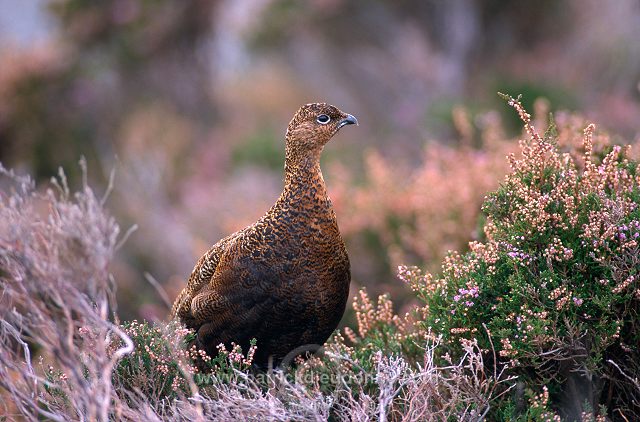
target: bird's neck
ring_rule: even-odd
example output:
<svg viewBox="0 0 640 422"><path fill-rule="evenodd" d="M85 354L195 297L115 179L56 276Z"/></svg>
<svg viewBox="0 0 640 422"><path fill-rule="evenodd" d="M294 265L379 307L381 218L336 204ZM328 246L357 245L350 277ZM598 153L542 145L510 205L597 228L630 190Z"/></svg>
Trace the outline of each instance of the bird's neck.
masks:
<svg viewBox="0 0 640 422"><path fill-rule="evenodd" d="M309 153L309 151L303 155L287 152L285 160L285 184L283 194L288 200L295 200L304 196L311 195L320 200L324 200L327 195L326 188L320 165L320 156L321 150Z"/></svg>
<svg viewBox="0 0 640 422"><path fill-rule="evenodd" d="M314 151L307 151L300 153L296 151L288 150L286 152L284 171L285 177L285 189L290 185L294 186L301 185L308 186L312 184L320 183L324 185L322 174L320 167L320 159L321 149Z"/></svg>

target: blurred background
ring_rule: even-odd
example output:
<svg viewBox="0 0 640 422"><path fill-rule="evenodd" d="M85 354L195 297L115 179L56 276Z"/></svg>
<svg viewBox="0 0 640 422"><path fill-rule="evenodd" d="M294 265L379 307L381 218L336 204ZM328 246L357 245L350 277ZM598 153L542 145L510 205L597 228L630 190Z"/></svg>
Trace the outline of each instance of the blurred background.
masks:
<svg viewBox="0 0 640 422"><path fill-rule="evenodd" d="M523 94L524 103L543 127L550 110L562 121L582 131L576 110L629 144L640 139L640 1L554 0L511 2L496 0L309 0L104 0L0 0L0 160L5 166L47 182L62 165L73 186L80 186L79 157L87 157L91 186L103 194L111 171L115 169L115 187L106 205L124 229L138 224L113 265L121 319L163 319L169 311L159 292L146 278L156 279L172 301L183 286L198 257L218 239L255 221L275 201L282 187L285 126L301 104L325 100L358 117L361 126L342 131L325 149L322 166L351 257L354 291L365 285L374 294L390 291L400 308L408 305L409 292L395 277L397 264L415 264L436 273L448 249L465 250L468 241L481 238L480 206L486 192L496 187L508 168L504 155L516 149L519 132L517 117L495 93Z"/></svg>

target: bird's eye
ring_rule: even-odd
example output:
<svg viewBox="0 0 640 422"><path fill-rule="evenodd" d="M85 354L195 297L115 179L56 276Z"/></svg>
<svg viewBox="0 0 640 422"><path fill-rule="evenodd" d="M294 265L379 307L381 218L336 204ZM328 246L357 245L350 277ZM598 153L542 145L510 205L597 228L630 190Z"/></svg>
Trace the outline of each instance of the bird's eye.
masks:
<svg viewBox="0 0 640 422"><path fill-rule="evenodd" d="M325 114L322 114L317 117L316 121L321 124L326 124L330 121L330 117L329 116Z"/></svg>

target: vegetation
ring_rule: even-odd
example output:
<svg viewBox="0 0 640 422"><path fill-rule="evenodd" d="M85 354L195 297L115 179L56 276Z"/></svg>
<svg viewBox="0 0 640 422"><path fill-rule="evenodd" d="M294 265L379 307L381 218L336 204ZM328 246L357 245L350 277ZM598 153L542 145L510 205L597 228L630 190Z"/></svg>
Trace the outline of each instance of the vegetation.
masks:
<svg viewBox="0 0 640 422"><path fill-rule="evenodd" d="M490 365L508 370L525 389L523 395L508 398L511 407L523 406L517 402L544 394L548 403L572 421L601 406L628 415L638 415L637 352L638 336L638 286L635 280L638 269L638 208L640 196L637 162L630 158L630 147L610 146L605 138L594 140L594 125L587 126L580 143L573 139L559 141L553 125L543 138L531 126L529 116L517 101L509 99L524 122L529 138L521 143L522 157L509 156L511 171L497 190L488 196L483 207L488 219L485 229L486 242L472 242L468 254L452 253L444 260L442 277L422 277L407 271L409 281L425 303L423 325L442 335L450 353L457 358L464 353L463 344L476 341L482 350L498 353Z"/></svg>
<svg viewBox="0 0 640 422"><path fill-rule="evenodd" d="M526 139L520 142L521 153L508 155L510 170L499 187L484 199L484 240L471 242L468 252L449 252L439 276L415 267L400 266L398 275L422 302L403 316L397 315L388 294L373 300L363 288L352 303L357 327L336 333L321 352L312 357L290 356L281 368L261 373L250 366L258 343L246 351L221 347L216 357L185 346L194 334L175 323L155 324L134 321L117 324L114 284L107 267L125 238L86 181L79 192L71 193L62 171L45 192L38 191L32 181L1 168L8 187L0 197L0 313L0 382L3 411L9 418L162 420L168 419L327 420L607 420L631 420L639 417L638 318L640 291L637 282L640 223L640 177L629 146L614 145L591 124L580 134L575 128L550 126L544 137L538 134L518 99L507 98L525 123Z"/></svg>

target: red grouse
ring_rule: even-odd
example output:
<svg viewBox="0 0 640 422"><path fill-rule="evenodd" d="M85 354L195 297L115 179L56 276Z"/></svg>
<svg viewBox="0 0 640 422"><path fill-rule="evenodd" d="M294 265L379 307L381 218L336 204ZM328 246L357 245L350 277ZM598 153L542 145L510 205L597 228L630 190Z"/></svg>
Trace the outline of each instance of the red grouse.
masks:
<svg viewBox="0 0 640 422"><path fill-rule="evenodd" d="M276 365L289 353L300 346L324 343L336 327L345 309L350 284L350 264L320 168L320 157L323 147L344 125L357 124L357 118L323 102L303 105L289 123L286 134L285 175L284 189L278 200L256 223L224 238L214 245L199 259L187 283L173 305L172 316L196 331L196 344L213 356L217 355L216 345L234 342L247 350L251 338L258 340L254 363L265 368L270 361Z"/></svg>

